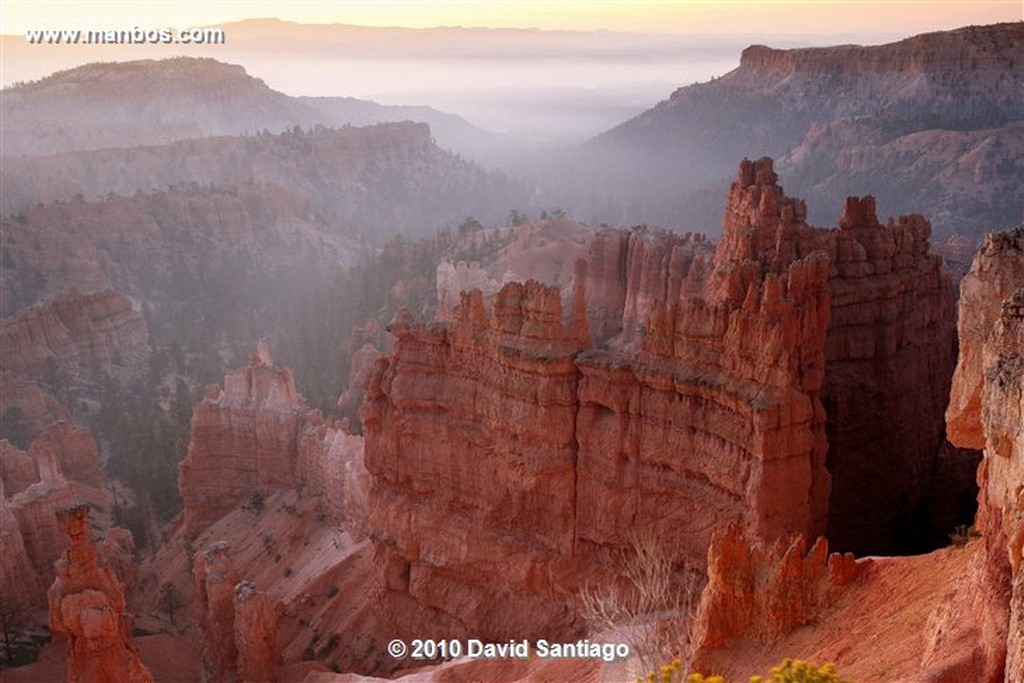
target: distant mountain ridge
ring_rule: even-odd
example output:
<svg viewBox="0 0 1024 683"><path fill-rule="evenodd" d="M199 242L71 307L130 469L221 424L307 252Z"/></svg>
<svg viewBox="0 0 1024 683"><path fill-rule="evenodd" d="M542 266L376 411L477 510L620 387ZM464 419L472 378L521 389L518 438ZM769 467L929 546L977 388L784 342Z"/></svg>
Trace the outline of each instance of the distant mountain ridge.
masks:
<svg viewBox="0 0 1024 683"><path fill-rule="evenodd" d="M1010 23L922 35L876 47L847 46L782 50L754 45L743 51L740 67L718 79L678 89L664 102L586 143L569 155L573 172L560 174L580 180L561 186L591 215L629 222L649 221L676 228L712 229L719 223L718 209L704 200L722 190L736 157L779 156L789 190L807 197L812 219L823 223L835 218L816 214L817 207L835 205L830 187L842 187L847 194L878 194L880 205L893 213L925 212L944 196L957 197L964 207L945 206L936 217L938 232L991 229L1020 222L1024 169L1018 124L1024 117L1024 23ZM1017 198L987 207L992 194ZM849 159L854 148L859 161ZM896 147L905 154L897 161Z"/></svg>
<svg viewBox="0 0 1024 683"><path fill-rule="evenodd" d="M0 213L15 214L52 200L77 201L158 191L181 184L268 183L283 186L301 198L336 232L380 241L399 233L409 236L433 235L437 230L456 225L470 215L491 223L502 220L510 207L522 206L527 193L523 185L487 171L437 147L426 124L403 121L359 128L319 129L183 140L159 145L79 151L47 156L5 158L0 177L5 192L0 197Z"/></svg>
<svg viewBox="0 0 1024 683"><path fill-rule="evenodd" d="M296 98L269 88L262 80L249 75L243 67L209 58L176 57L171 59L94 63L55 73L43 79L6 89L0 107L4 123L2 130L2 156L40 155L99 149L161 144L180 140L266 131L276 133L295 127L366 125L388 122L413 121L429 124L439 145L462 153L500 143L500 136L477 128L463 118L424 106L389 106L349 97L325 98Z"/></svg>

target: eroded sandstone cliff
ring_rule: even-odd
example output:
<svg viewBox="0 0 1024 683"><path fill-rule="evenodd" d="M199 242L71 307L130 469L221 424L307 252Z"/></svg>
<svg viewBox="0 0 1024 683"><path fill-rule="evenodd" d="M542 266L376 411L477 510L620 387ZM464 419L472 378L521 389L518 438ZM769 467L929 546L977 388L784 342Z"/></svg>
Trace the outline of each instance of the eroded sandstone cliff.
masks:
<svg viewBox="0 0 1024 683"><path fill-rule="evenodd" d="M0 341L4 348L0 370L14 372L26 377L41 378L56 371L63 373L63 381L71 383L83 376L95 377L100 373L135 379L144 368L149 352L149 337L144 319L125 296L108 289L101 292L81 294L74 290L67 291L37 307L3 320Z"/></svg>
<svg viewBox="0 0 1024 683"><path fill-rule="evenodd" d="M572 297L534 283L505 285L488 305L480 292L465 294L450 323L424 325L401 317L389 329L397 338L394 353L379 363L362 410L371 483L368 528L387 558L389 587L461 625L496 637L568 627L566 597L639 527L656 534L687 565L701 570L714 533L736 522L761 541L834 533L839 549L890 551L900 547L901 535L928 534L927 524L915 528L913 514L929 502L938 481L949 487L947 508L971 493L970 462L961 467L962 452L944 450L943 409L953 365L953 299L950 279L928 247L929 224L917 215L879 223L872 198L849 198L838 228L822 231L807 224L804 202L785 196L769 159L743 163L728 197L721 241L715 248L698 236L678 236L646 230L603 230L593 238L589 260L577 268Z"/></svg>
<svg viewBox="0 0 1024 683"><path fill-rule="evenodd" d="M959 445L984 449L984 457L978 471L979 505L976 526L983 538L968 575L960 584L955 598L974 612L978 627L972 639L955 637L965 630L961 613L937 610L933 617L933 630L940 636L937 647L925 653L925 664L944 649L956 653L951 672L976 680L1019 680L1024 673L1024 597L1021 562L1024 539L1024 388L1024 225L1012 231L987 235L975 256L970 270L962 281L958 325L961 353L953 380L947 418L951 439Z"/></svg>
<svg viewBox="0 0 1024 683"><path fill-rule="evenodd" d="M454 324L422 326L402 319L389 328L398 340L392 357L379 363L361 414L367 438L367 464L372 480L369 527L390 559L393 591L404 593L457 623L497 638L567 628L570 599L585 572L601 565L600 558L627 545L631 529L644 528L663 536L681 561L702 567L712 531L738 521L766 539L797 531L816 535L824 530L828 491L823 410L820 404L828 313L828 260L816 232L804 223L802 203L784 196L768 161L744 163L731 193L726 235L709 266L692 267L706 249L699 238L687 237L667 246L640 233L616 249L625 256L604 259L627 280L587 313L587 273L582 273L566 315L557 289L531 282L506 284L487 310L480 292L464 295ZM628 330L637 350L633 355L588 349L594 323L602 331ZM608 233L594 243L613 244L618 237Z"/></svg>

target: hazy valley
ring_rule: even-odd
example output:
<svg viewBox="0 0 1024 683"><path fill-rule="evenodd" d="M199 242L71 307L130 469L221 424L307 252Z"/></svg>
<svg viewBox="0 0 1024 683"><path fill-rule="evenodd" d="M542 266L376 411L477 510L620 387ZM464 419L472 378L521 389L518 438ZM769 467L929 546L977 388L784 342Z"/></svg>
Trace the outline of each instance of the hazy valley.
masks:
<svg viewBox="0 0 1024 683"><path fill-rule="evenodd" d="M247 68L205 57L90 63L3 89L0 221L0 583L4 621L2 681L629 681L677 658L686 671L745 680L789 657L832 664L847 681L1014 682L1024 675L1024 121L1024 23L975 26L877 45L791 48L688 43L691 54L740 65L713 80L665 90L654 107L641 103L684 60L683 39L653 35L645 49L627 33L317 27L262 20L240 22L232 46ZM309 89L348 60L451 62L450 79L489 63L492 85L469 92L423 81L445 109L394 100L411 89L372 99ZM392 640L629 643L630 657L492 659L393 652ZM336 63L295 76L293 95L250 74L270 34L289 62ZM549 83L494 85L527 54L552 74ZM587 90L586 69L603 60L621 70L622 88Z"/></svg>

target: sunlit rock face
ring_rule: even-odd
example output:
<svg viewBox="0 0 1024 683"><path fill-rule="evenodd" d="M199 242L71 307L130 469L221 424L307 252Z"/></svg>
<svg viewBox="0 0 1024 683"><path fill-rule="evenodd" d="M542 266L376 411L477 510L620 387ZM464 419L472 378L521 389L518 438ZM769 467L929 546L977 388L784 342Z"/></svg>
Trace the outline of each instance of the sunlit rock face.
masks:
<svg viewBox="0 0 1024 683"><path fill-rule="evenodd" d="M69 683L152 683L153 677L141 661L130 639L131 624L126 609L124 588L90 536L87 504L60 509L57 514L59 525L70 541L70 546L56 563L56 578L49 591L50 625L55 632L69 636L67 670Z"/></svg>
<svg viewBox="0 0 1024 683"><path fill-rule="evenodd" d="M1024 533L1024 391L1024 225L1010 232L987 234L962 282L958 321L960 352L946 415L951 439L957 446L983 447L983 460L978 470L979 504L975 526L983 538L968 575L953 598L971 612L970 617L954 609L932 615L935 646L924 654L924 664L953 652L956 670L971 680L998 681L1020 680L1024 673L1024 584L1021 562Z"/></svg>
<svg viewBox="0 0 1024 683"><path fill-rule="evenodd" d="M584 576L614 550L627 545L631 528L646 528L665 536L689 566L702 567L713 530L738 521L762 538L778 538L793 531L816 535L825 529L829 484L825 463L824 413L820 403L828 319L828 253L820 234L805 224L802 203L784 196L768 160L744 163L730 193L725 239L715 252L698 238L606 232L594 239L595 259L582 268L566 312L556 289L533 283L505 285L488 309L480 293L464 294L453 324L426 326L399 320L390 327L398 342L391 357L379 362L362 411L371 484L368 525L394 569L390 587L464 625L497 637L567 628L568 600ZM591 303L589 288L602 271L624 280L598 289L598 304ZM630 348L630 352L593 349L594 342Z"/></svg>

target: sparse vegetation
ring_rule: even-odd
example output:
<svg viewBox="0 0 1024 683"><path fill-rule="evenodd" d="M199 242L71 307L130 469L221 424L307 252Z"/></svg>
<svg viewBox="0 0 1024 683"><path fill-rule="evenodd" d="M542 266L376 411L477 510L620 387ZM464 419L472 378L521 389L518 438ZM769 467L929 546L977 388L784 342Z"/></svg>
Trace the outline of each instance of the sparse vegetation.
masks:
<svg viewBox="0 0 1024 683"><path fill-rule="evenodd" d="M169 582L166 582L161 586L158 601L159 608L167 614L170 620L172 625L176 624L176 613L187 604L184 597L175 585Z"/></svg>
<svg viewBox="0 0 1024 683"><path fill-rule="evenodd" d="M956 527L949 537L951 544L956 547L963 547L972 540L981 536L974 525L967 525L961 524Z"/></svg>
<svg viewBox="0 0 1024 683"><path fill-rule="evenodd" d="M242 510L251 511L258 514L264 510L265 504L265 495L261 490L256 490L251 493L247 501L242 506Z"/></svg>
<svg viewBox="0 0 1024 683"><path fill-rule="evenodd" d="M593 630L614 630L626 640L644 671L658 671L658 663L673 659L680 662L682 676L688 673L689 656L687 635L697 595L697 578L688 570L675 570L673 555L658 536L648 535L633 535L630 547L619 557L624 584L585 587L580 594L583 615Z"/></svg>
<svg viewBox="0 0 1024 683"><path fill-rule="evenodd" d="M773 668L767 676L756 675L749 678L749 683L852 683L839 676L833 664L826 664L820 667L812 663L796 659L787 659ZM681 660L676 659L672 663L661 666L655 671L650 671L645 677L636 679L636 683L729 683L724 677L719 675L706 676L699 673L684 674L685 666Z"/></svg>
<svg viewBox="0 0 1024 683"><path fill-rule="evenodd" d="M0 633L3 643L3 656L0 660L0 669L8 667L19 666L34 661L37 655L37 649L33 646L26 646L19 642L31 620L31 612L28 606L18 600L7 595L0 595Z"/></svg>

